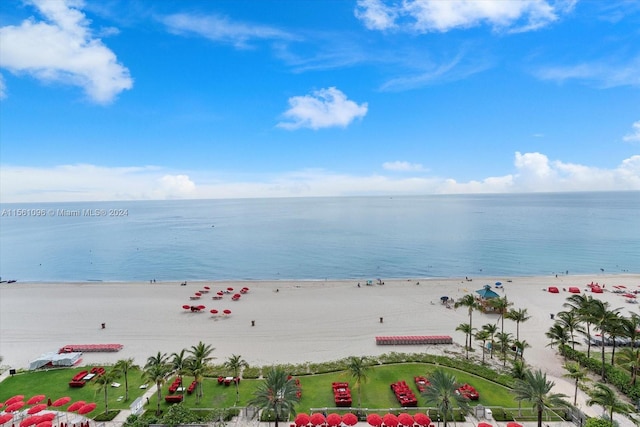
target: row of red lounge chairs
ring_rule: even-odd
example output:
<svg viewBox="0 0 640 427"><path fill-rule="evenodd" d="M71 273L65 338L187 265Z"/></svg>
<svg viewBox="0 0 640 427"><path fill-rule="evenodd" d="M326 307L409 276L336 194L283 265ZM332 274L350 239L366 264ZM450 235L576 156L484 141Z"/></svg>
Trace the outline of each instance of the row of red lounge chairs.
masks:
<svg viewBox="0 0 640 427"><path fill-rule="evenodd" d="M478 400L479 398L479 394L476 390L475 388L468 384L463 384L462 386L458 388L457 392L464 397L465 397L470 400Z"/></svg>
<svg viewBox="0 0 640 427"><path fill-rule="evenodd" d="M217 379L218 384L228 386L232 383L240 383L240 377L227 377L219 376Z"/></svg>
<svg viewBox="0 0 640 427"><path fill-rule="evenodd" d="M92 379L105 373L105 369L102 367L94 367L89 371L82 371L75 375L69 383L69 387L78 388L84 387L85 384Z"/></svg>
<svg viewBox="0 0 640 427"><path fill-rule="evenodd" d="M415 376L414 379L417 389L421 393L425 392L430 383L424 376Z"/></svg>
<svg viewBox="0 0 640 427"><path fill-rule="evenodd" d="M336 407L352 407L352 399L350 390L348 382L333 382L332 386L334 397Z"/></svg>
<svg viewBox="0 0 640 427"><path fill-rule="evenodd" d="M453 340L451 336L376 336L376 345L411 345L434 344L452 344Z"/></svg>
<svg viewBox="0 0 640 427"><path fill-rule="evenodd" d="M394 393L398 401L402 407L417 407L417 398L413 392L406 383L405 381L399 381L390 385L391 389Z"/></svg>

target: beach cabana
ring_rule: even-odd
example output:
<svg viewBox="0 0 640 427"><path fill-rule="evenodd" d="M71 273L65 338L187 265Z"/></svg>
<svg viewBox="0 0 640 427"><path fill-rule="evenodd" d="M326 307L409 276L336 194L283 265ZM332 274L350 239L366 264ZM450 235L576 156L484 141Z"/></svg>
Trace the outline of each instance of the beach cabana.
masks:
<svg viewBox="0 0 640 427"><path fill-rule="evenodd" d="M490 285L486 285L481 289L476 291L477 294L483 299L489 299L498 298L499 296L497 293L492 290Z"/></svg>
<svg viewBox="0 0 640 427"><path fill-rule="evenodd" d="M570 293L578 294L580 293L580 289L577 287L569 287L568 290Z"/></svg>
<svg viewBox="0 0 640 427"><path fill-rule="evenodd" d="M549 293L559 293L559 289L556 287L549 287L548 290Z"/></svg>

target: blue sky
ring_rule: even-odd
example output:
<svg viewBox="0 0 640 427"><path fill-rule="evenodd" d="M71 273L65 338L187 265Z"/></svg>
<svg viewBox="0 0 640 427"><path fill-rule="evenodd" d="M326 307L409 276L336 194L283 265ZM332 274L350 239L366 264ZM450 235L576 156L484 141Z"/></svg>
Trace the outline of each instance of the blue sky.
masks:
<svg viewBox="0 0 640 427"><path fill-rule="evenodd" d="M567 0L261 0L197 1L107 0L5 0L0 9L0 188L3 202L366 195L640 190L640 2Z"/></svg>

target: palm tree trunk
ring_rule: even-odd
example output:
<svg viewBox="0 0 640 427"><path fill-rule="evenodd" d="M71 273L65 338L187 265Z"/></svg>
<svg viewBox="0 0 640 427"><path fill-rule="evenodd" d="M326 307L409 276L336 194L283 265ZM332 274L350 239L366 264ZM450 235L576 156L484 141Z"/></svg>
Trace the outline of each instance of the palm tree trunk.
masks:
<svg viewBox="0 0 640 427"><path fill-rule="evenodd" d="M108 413L108 385L105 385L104 395L105 401L105 415L109 414Z"/></svg>
<svg viewBox="0 0 640 427"><path fill-rule="evenodd" d="M587 355L587 359L591 358L590 357L591 342L590 327L590 323L587 323L587 340L588 344Z"/></svg>
<svg viewBox="0 0 640 427"><path fill-rule="evenodd" d="M601 378L604 383L605 379L605 335L603 332L601 335L602 342L601 340L601 359L602 365L601 374Z"/></svg>
<svg viewBox="0 0 640 427"><path fill-rule="evenodd" d="M538 418L537 416L538 422L538 427L542 427L542 421L543 413L542 409L538 409Z"/></svg>
<svg viewBox="0 0 640 427"><path fill-rule="evenodd" d="M161 385L159 382L156 382L157 392L157 408L156 415L160 416L161 411L160 407L160 403L162 398L162 394Z"/></svg>
<svg viewBox="0 0 640 427"><path fill-rule="evenodd" d="M616 344L615 336L612 336L613 342L612 352L611 357L611 366L614 366L615 364L614 360L615 356Z"/></svg>
<svg viewBox="0 0 640 427"><path fill-rule="evenodd" d="M126 371L124 372L125 386L125 401L127 401L129 400L128 393L128 376Z"/></svg>
<svg viewBox="0 0 640 427"><path fill-rule="evenodd" d="M577 406L577 399L578 385L579 381L576 377L575 383L574 400L574 406Z"/></svg>

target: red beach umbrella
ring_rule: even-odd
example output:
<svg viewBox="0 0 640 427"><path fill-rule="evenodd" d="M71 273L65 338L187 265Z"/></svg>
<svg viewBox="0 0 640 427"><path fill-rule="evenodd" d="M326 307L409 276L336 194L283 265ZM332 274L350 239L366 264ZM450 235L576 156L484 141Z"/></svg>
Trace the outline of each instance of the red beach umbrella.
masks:
<svg viewBox="0 0 640 427"><path fill-rule="evenodd" d="M335 413L331 413L327 416L326 420L328 425L332 427L335 427L341 424L342 420L342 418L339 414Z"/></svg>
<svg viewBox="0 0 640 427"><path fill-rule="evenodd" d="M237 299L241 298L242 295L238 293L237 293L233 295L233 298Z"/></svg>
<svg viewBox="0 0 640 427"><path fill-rule="evenodd" d="M47 405L45 404L38 404L28 409L27 413L30 415L36 414L37 413L47 408Z"/></svg>
<svg viewBox="0 0 640 427"><path fill-rule="evenodd" d="M222 296L224 295L224 292L223 291L219 291L218 290L217 295Z"/></svg>
<svg viewBox="0 0 640 427"><path fill-rule="evenodd" d="M186 310L190 310L191 306L189 305L183 305L182 308Z"/></svg>
<svg viewBox="0 0 640 427"><path fill-rule="evenodd" d="M22 427L26 427L34 425L41 421L39 416L32 416L24 419L20 422L19 426Z"/></svg>
<svg viewBox="0 0 640 427"><path fill-rule="evenodd" d="M310 419L310 423L313 425L317 426L322 425L326 423L326 419L324 415L321 413L315 413L311 415Z"/></svg>
<svg viewBox="0 0 640 427"><path fill-rule="evenodd" d="M74 412L76 411L85 405L87 403L84 401L77 401L73 403L67 408L68 413L69 412Z"/></svg>
<svg viewBox="0 0 640 427"><path fill-rule="evenodd" d="M38 427L52 427L52 421L48 420L45 420L40 422L35 426Z"/></svg>
<svg viewBox="0 0 640 427"><path fill-rule="evenodd" d="M195 296L199 296L198 297L202 296L202 293L200 292L195 292Z"/></svg>
<svg viewBox="0 0 640 427"><path fill-rule="evenodd" d="M383 424L388 427L397 427L399 423L398 419L394 414L388 413L383 416Z"/></svg>
<svg viewBox="0 0 640 427"><path fill-rule="evenodd" d="M231 314L231 310L227 309L226 309L222 311L224 312L223 313L227 315Z"/></svg>
<svg viewBox="0 0 640 427"><path fill-rule="evenodd" d="M477 427L494 427L490 424L485 422L482 422L478 423Z"/></svg>
<svg viewBox="0 0 640 427"><path fill-rule="evenodd" d="M231 292L235 289L233 287L229 287L228 286L227 291Z"/></svg>
<svg viewBox="0 0 640 427"><path fill-rule="evenodd" d="M414 420L418 425L423 426L429 426L431 423L431 419L424 413L416 413L414 416Z"/></svg>
<svg viewBox="0 0 640 427"><path fill-rule="evenodd" d="M358 423L358 419L356 415L352 413L347 413L342 416L342 421L345 425L349 426L353 426Z"/></svg>
<svg viewBox="0 0 640 427"><path fill-rule="evenodd" d="M507 425L507 427L523 427L522 425L516 422L508 422Z"/></svg>
<svg viewBox="0 0 640 427"><path fill-rule="evenodd" d="M216 315L214 314L218 314L218 310L214 309L212 309L211 308L210 313Z"/></svg>
<svg viewBox="0 0 640 427"><path fill-rule="evenodd" d="M23 401L24 397L24 395L15 395L4 402L6 406L7 405L8 406L14 403L18 402Z"/></svg>
<svg viewBox="0 0 640 427"><path fill-rule="evenodd" d="M91 412L96 409L97 404L95 403L89 403L85 405L78 409L77 413L83 415Z"/></svg>
<svg viewBox="0 0 640 427"><path fill-rule="evenodd" d="M14 415L10 413L0 414L0 425L3 424L7 423L8 421L12 420L13 416Z"/></svg>
<svg viewBox="0 0 640 427"><path fill-rule="evenodd" d="M25 402L23 401L20 401L12 403L5 407L5 412L14 412L20 409L24 406L25 406Z"/></svg>
<svg viewBox="0 0 640 427"><path fill-rule="evenodd" d="M51 412L47 413L40 415L39 416L41 422L44 421L51 421L56 418L56 414Z"/></svg>
<svg viewBox="0 0 640 427"><path fill-rule="evenodd" d="M210 291L210 287L208 286L204 286L203 288L208 291L209 289Z"/></svg>
<svg viewBox="0 0 640 427"><path fill-rule="evenodd" d="M202 305L198 305L197 308L198 310L202 310L206 308L206 306Z"/></svg>
<svg viewBox="0 0 640 427"><path fill-rule="evenodd" d="M410 427L408 426L413 426L414 422L413 418L410 414L406 413L400 413L397 418L400 425Z"/></svg>
<svg viewBox="0 0 640 427"><path fill-rule="evenodd" d="M32 405L37 404L43 401L47 397L43 394L39 394L41 395L36 395L27 400L27 404L29 405Z"/></svg>
<svg viewBox="0 0 640 427"><path fill-rule="evenodd" d="M302 427L307 426L310 422L310 417L308 414L304 413L298 413L296 417L294 422L297 427Z"/></svg>
<svg viewBox="0 0 640 427"><path fill-rule="evenodd" d="M367 423L374 427L379 427L382 425L383 421L382 417L379 416L381 415L375 414L369 414L367 417Z"/></svg>

